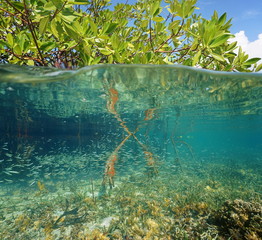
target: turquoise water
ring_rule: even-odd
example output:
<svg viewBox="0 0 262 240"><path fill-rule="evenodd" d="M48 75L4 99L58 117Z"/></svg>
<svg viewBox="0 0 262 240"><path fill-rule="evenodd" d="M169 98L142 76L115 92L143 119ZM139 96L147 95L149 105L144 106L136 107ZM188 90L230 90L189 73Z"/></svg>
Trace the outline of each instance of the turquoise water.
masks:
<svg viewBox="0 0 262 240"><path fill-rule="evenodd" d="M180 66L128 65L100 65L69 71L46 68L20 67L9 65L0 65L0 232L4 239L39 239L249 239L253 236L260 238L259 221L245 230L236 224L226 225L222 230L217 223L226 201L241 201L255 205L261 220L261 211L262 135L262 74L215 72Z"/></svg>

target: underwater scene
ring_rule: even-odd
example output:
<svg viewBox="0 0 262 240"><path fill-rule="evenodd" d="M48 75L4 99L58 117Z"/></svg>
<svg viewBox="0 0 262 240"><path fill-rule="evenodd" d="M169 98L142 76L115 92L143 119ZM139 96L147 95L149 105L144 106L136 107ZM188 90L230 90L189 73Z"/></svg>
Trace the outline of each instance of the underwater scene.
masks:
<svg viewBox="0 0 262 240"><path fill-rule="evenodd" d="M214 239L248 239L257 240L262 238L262 73L235 73L217 72L181 66L139 65L97 65L75 70L60 70L42 67L20 67L12 65L0 65L0 239L35 240L67 239L98 240L121 239L129 240Z"/></svg>

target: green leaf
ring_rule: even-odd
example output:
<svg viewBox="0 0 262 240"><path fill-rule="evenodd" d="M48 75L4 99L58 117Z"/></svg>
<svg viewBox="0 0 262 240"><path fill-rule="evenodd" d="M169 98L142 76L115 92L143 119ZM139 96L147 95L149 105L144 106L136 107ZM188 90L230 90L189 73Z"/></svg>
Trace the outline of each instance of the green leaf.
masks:
<svg viewBox="0 0 262 240"><path fill-rule="evenodd" d="M222 56L218 54L211 52L213 53L210 53L213 58L219 61L225 61L225 58Z"/></svg>
<svg viewBox="0 0 262 240"><path fill-rule="evenodd" d="M232 71L232 69L234 69L232 65L230 64L226 66L223 70L224 71Z"/></svg>
<svg viewBox="0 0 262 240"><path fill-rule="evenodd" d="M227 46L227 51L231 51L235 49L237 45L237 41L233 42Z"/></svg>
<svg viewBox="0 0 262 240"><path fill-rule="evenodd" d="M195 38L193 43L192 44L190 48L190 50L196 50L199 45L199 42L197 38Z"/></svg>
<svg viewBox="0 0 262 240"><path fill-rule="evenodd" d="M27 64L30 66L34 66L34 61L32 60L27 60Z"/></svg>
<svg viewBox="0 0 262 240"><path fill-rule="evenodd" d="M5 46L9 47L6 41L0 39L0 50L3 50L5 48L3 47L7 47Z"/></svg>
<svg viewBox="0 0 262 240"><path fill-rule="evenodd" d="M72 40L73 41L66 42L62 48L62 49L66 49L71 48L76 45L76 41Z"/></svg>
<svg viewBox="0 0 262 240"><path fill-rule="evenodd" d="M174 63L170 61L168 56L166 56L163 60L165 63L170 64L174 64Z"/></svg>
<svg viewBox="0 0 262 240"><path fill-rule="evenodd" d="M153 17L152 20L156 22L161 22L165 20L163 17Z"/></svg>
<svg viewBox="0 0 262 240"><path fill-rule="evenodd" d="M170 23L169 22L168 29L171 30L177 30L180 23L180 20L176 20L174 21Z"/></svg>
<svg viewBox="0 0 262 240"><path fill-rule="evenodd" d="M71 23L75 20L76 16L70 15L66 15L60 14L62 15L59 14L61 18L62 19L66 22L70 24Z"/></svg>
<svg viewBox="0 0 262 240"><path fill-rule="evenodd" d="M79 5L87 5L90 3L88 1L84 0L80 1L82 0L79 0L75 1L69 1L68 4Z"/></svg>
<svg viewBox="0 0 262 240"><path fill-rule="evenodd" d="M100 35L99 37L100 41L102 38L102 40L107 40L111 38L109 36L104 34L105 35ZM103 42L104 42L105 41L103 41Z"/></svg>
<svg viewBox="0 0 262 240"><path fill-rule="evenodd" d="M212 17L212 19L213 19L217 20L218 18L218 14L216 10L215 9Z"/></svg>
<svg viewBox="0 0 262 240"><path fill-rule="evenodd" d="M247 66L245 65L251 65L256 63L260 60L262 59L260 58L252 58L243 63L243 65Z"/></svg>
<svg viewBox="0 0 262 240"><path fill-rule="evenodd" d="M117 49L118 48L120 43L119 38L116 34L113 34L110 39L111 41L111 43L114 49Z"/></svg>
<svg viewBox="0 0 262 240"><path fill-rule="evenodd" d="M99 51L104 55L108 55L112 54L112 51L108 49L104 48L99 48Z"/></svg>
<svg viewBox="0 0 262 240"><path fill-rule="evenodd" d="M46 2L46 4L44 6L44 8L45 10L54 11L56 10L56 6L54 5L52 1L50 1Z"/></svg>
<svg viewBox="0 0 262 240"><path fill-rule="evenodd" d="M107 35L108 34L112 33L117 27L119 25L116 23L110 23L110 24L107 30L106 31Z"/></svg>
<svg viewBox="0 0 262 240"><path fill-rule="evenodd" d="M224 24L223 28L225 29L229 29L232 25L231 23L232 19L232 17L229 21Z"/></svg>
<svg viewBox="0 0 262 240"><path fill-rule="evenodd" d="M12 3L16 8L20 10L24 10L24 6L22 2L14 1L12 1Z"/></svg>
<svg viewBox="0 0 262 240"><path fill-rule="evenodd" d="M96 36L97 33L97 26L91 18L90 17L88 18L91 29Z"/></svg>
<svg viewBox="0 0 262 240"><path fill-rule="evenodd" d="M237 54L233 52L228 52L224 54L226 55L225 56L228 58L234 58Z"/></svg>
<svg viewBox="0 0 262 240"><path fill-rule="evenodd" d="M147 60L149 63L152 57L152 52L147 52L146 55Z"/></svg>
<svg viewBox="0 0 262 240"><path fill-rule="evenodd" d="M148 20L142 20L141 23L141 27L144 28L148 26L149 22Z"/></svg>
<svg viewBox="0 0 262 240"><path fill-rule="evenodd" d="M200 49L195 55L193 58L192 66L194 66L199 62L202 51Z"/></svg>
<svg viewBox="0 0 262 240"><path fill-rule="evenodd" d="M109 55L107 59L107 62L110 64L112 64L114 59L113 60L113 56L111 55Z"/></svg>
<svg viewBox="0 0 262 240"><path fill-rule="evenodd" d="M22 51L20 45L18 44L16 44L13 49L14 52L19 55L22 55Z"/></svg>
<svg viewBox="0 0 262 240"><path fill-rule="evenodd" d="M51 22L51 30L53 34L56 38L59 38L59 32L58 34L57 24L55 19L54 18Z"/></svg>
<svg viewBox="0 0 262 240"><path fill-rule="evenodd" d="M73 27L66 23L64 23L64 27L68 35L73 39L77 41L79 40L79 35L73 28Z"/></svg>
<svg viewBox="0 0 262 240"><path fill-rule="evenodd" d="M225 23L227 15L227 13L225 13L219 18L218 23L218 24L223 25Z"/></svg>
<svg viewBox="0 0 262 240"><path fill-rule="evenodd" d="M6 35L8 44L9 44L12 48L14 44L14 40L13 37L11 33L9 33Z"/></svg>
<svg viewBox="0 0 262 240"><path fill-rule="evenodd" d="M84 32L82 26L79 22L80 21L73 21L71 26L72 26L75 31L81 36L82 36Z"/></svg>
<svg viewBox="0 0 262 240"><path fill-rule="evenodd" d="M40 49L43 51L47 52L50 51L55 48L56 45L55 42L44 42L44 44L43 42L41 46L40 44Z"/></svg>
<svg viewBox="0 0 262 240"><path fill-rule="evenodd" d="M63 2L60 0L51 0L51 1L55 6L57 9L61 9L63 5Z"/></svg>
<svg viewBox="0 0 262 240"><path fill-rule="evenodd" d="M149 11L149 15L152 17L156 16L160 11L160 1L155 0L157 1L152 1L149 6L150 6Z"/></svg>
<svg viewBox="0 0 262 240"><path fill-rule="evenodd" d="M262 70L262 63L260 64L256 67L255 71L258 72Z"/></svg>
<svg viewBox="0 0 262 240"><path fill-rule="evenodd" d="M174 1L174 4L173 9L177 11L177 15L182 18L186 18L190 16L193 12L195 8L195 6L194 6L196 2L196 0L187 0L177 1L178 0Z"/></svg>
<svg viewBox="0 0 262 240"><path fill-rule="evenodd" d="M76 12L72 10L74 9L69 8L65 8L55 16L58 16L65 21L70 24L74 21L75 21L76 17L80 15Z"/></svg>
<svg viewBox="0 0 262 240"><path fill-rule="evenodd" d="M39 29L40 34L44 34L46 30L47 26L49 22L49 16L45 17L40 20Z"/></svg>
<svg viewBox="0 0 262 240"><path fill-rule="evenodd" d="M92 65L93 63L94 65L99 63L101 59L101 57L97 57L92 61Z"/></svg>
<svg viewBox="0 0 262 240"><path fill-rule="evenodd" d="M112 33L116 28L118 25L117 23L112 23L108 22L110 23L106 23L103 28L101 32L101 34L106 34L104 33L108 34Z"/></svg>
<svg viewBox="0 0 262 240"><path fill-rule="evenodd" d="M214 39L210 42L209 47L212 48L219 46L225 43L231 36L231 34L226 33L221 36Z"/></svg>
<svg viewBox="0 0 262 240"><path fill-rule="evenodd" d="M24 49L25 45L26 35L22 32L20 32L18 37L19 39L19 43L20 47L22 50L22 51L26 50Z"/></svg>

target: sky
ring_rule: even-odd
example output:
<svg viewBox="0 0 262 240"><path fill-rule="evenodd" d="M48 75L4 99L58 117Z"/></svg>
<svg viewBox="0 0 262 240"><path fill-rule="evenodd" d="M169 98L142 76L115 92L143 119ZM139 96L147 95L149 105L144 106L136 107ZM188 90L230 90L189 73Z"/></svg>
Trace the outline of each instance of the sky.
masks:
<svg viewBox="0 0 262 240"><path fill-rule="evenodd" d="M204 18L209 19L213 14L214 10L218 11L219 16L226 12L228 17L228 19L232 18L232 26L230 30L235 36L234 41L238 41L238 45L242 46L243 50L248 53L250 58L257 57L262 58L262 0L198 0L196 6L200 8L196 13L201 13ZM125 3L127 0L111 0L112 4L119 3ZM128 4L133 4L137 0L128 0ZM262 61L259 62L262 63Z"/></svg>

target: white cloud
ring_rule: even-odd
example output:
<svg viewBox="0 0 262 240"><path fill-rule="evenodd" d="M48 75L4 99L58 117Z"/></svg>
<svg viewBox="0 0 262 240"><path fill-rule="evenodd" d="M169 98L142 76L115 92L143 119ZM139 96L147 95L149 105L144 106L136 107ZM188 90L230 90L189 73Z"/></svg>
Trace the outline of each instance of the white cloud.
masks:
<svg viewBox="0 0 262 240"><path fill-rule="evenodd" d="M256 10L248 10L244 12L242 16L244 19L250 19L255 18L260 15L261 15L261 12Z"/></svg>
<svg viewBox="0 0 262 240"><path fill-rule="evenodd" d="M241 31L235 34L235 38L230 39L231 42L236 41L238 42L238 46L241 46L244 52L246 52L249 56L249 58L253 58L257 57L262 58L262 33L258 35L258 39L257 39L254 41L249 41L248 37L246 36L245 31ZM259 63L262 63L262 61L261 59Z"/></svg>

